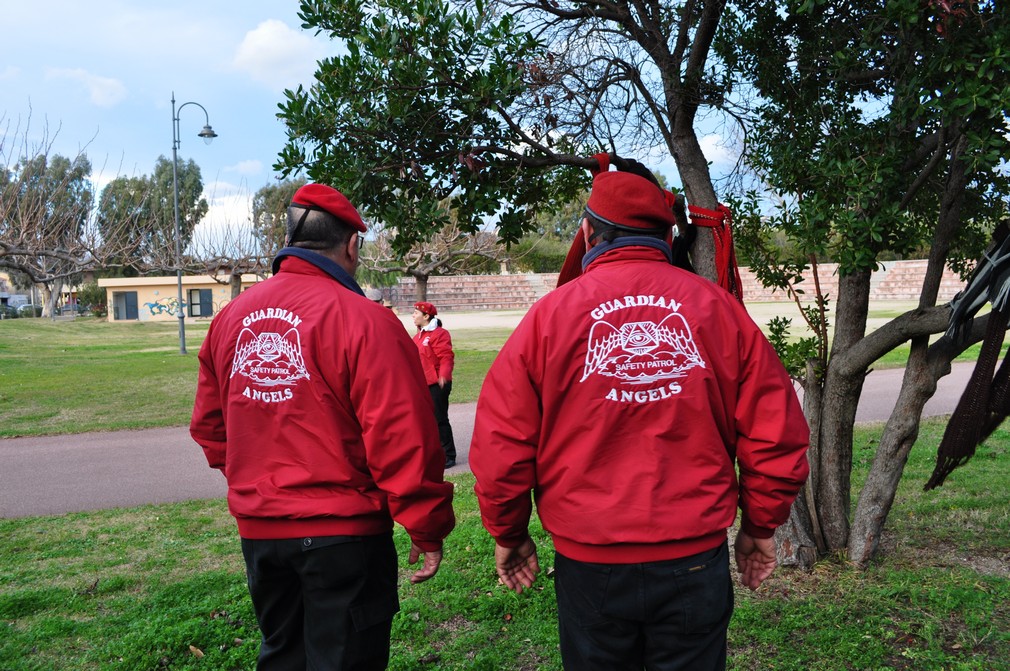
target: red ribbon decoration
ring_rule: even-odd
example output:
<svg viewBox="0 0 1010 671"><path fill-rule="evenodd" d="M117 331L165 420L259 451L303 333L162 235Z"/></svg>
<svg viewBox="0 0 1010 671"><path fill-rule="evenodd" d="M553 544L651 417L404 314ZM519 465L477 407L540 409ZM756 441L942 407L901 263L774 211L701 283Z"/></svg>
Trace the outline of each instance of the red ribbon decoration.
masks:
<svg viewBox="0 0 1010 671"><path fill-rule="evenodd" d="M717 284L727 290L743 304L742 282L737 263L731 232L732 213L726 205L719 204L716 210L711 210L704 208L689 205L688 208L692 224L701 227L712 228L715 250L715 262L717 274Z"/></svg>

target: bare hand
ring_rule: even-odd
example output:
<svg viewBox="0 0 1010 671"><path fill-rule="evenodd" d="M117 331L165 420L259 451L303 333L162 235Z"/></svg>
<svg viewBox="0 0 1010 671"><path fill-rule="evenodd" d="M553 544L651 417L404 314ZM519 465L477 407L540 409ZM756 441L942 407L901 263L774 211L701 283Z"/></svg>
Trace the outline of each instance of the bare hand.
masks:
<svg viewBox="0 0 1010 671"><path fill-rule="evenodd" d="M765 539L755 538L741 530L737 533L735 544L735 556L741 584L755 591L771 574L776 566L776 545L774 537Z"/></svg>
<svg viewBox="0 0 1010 671"><path fill-rule="evenodd" d="M410 578L410 582L414 584L423 582L434 576L438 571L443 555L442 550L426 551L421 550L417 545L412 543L408 559L408 563L412 565L416 563L423 556L423 562L422 567Z"/></svg>
<svg viewBox="0 0 1010 671"><path fill-rule="evenodd" d="M495 553L496 568L501 582L507 587L520 594L524 587L530 589L540 569L535 544L529 537L524 543L514 548L509 548L496 544Z"/></svg>
<svg viewBox="0 0 1010 671"><path fill-rule="evenodd" d="M438 385L442 388L444 388L447 381L445 377L439 377L438 381Z"/></svg>

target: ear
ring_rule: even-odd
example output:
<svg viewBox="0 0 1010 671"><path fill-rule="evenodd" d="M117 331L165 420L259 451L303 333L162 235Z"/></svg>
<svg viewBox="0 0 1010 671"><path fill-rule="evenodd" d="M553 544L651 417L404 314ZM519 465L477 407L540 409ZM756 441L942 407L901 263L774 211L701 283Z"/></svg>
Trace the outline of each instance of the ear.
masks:
<svg viewBox="0 0 1010 671"><path fill-rule="evenodd" d="M582 218L581 228L585 244L585 248L587 252L591 249L592 245L590 241L594 230L587 218Z"/></svg>
<svg viewBox="0 0 1010 671"><path fill-rule="evenodd" d="M346 253L348 257L353 263L357 263L359 254L358 239L361 233L355 232L348 239L346 247Z"/></svg>

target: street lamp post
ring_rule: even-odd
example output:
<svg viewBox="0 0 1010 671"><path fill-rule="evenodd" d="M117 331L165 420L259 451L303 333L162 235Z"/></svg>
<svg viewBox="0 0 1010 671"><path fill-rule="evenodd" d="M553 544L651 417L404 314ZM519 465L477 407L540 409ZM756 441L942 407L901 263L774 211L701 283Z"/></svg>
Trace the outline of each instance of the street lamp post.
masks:
<svg viewBox="0 0 1010 671"><path fill-rule="evenodd" d="M185 319L182 274L182 259L181 232L179 218L179 191L177 173L177 152L180 145L179 114L186 105L195 105L205 112L205 124L198 136L204 138L205 143L209 144L217 135L210 126L208 113L203 106L195 102L188 102L181 104L177 109L173 91L172 96L173 142L173 182L175 257L177 280L177 308L179 324L179 340L180 354L186 354L185 333Z"/></svg>

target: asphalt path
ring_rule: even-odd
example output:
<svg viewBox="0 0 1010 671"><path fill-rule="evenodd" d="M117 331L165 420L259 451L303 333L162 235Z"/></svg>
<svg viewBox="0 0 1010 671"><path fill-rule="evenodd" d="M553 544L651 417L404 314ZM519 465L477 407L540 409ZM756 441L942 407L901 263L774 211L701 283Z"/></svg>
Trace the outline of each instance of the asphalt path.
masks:
<svg viewBox="0 0 1010 671"><path fill-rule="evenodd" d="M143 430L17 438L0 440L0 518L63 514L71 512L220 497L226 494L225 481L219 472L208 467L201 449L190 437L186 426ZM858 422L885 421L893 409L904 369L871 371L866 380L857 413ZM953 364L952 373L940 379L937 392L924 408L924 416L948 415L952 412L966 385L974 363ZM468 471L467 458L473 430L475 403L449 405L449 413L458 453L458 463L448 474Z"/></svg>

